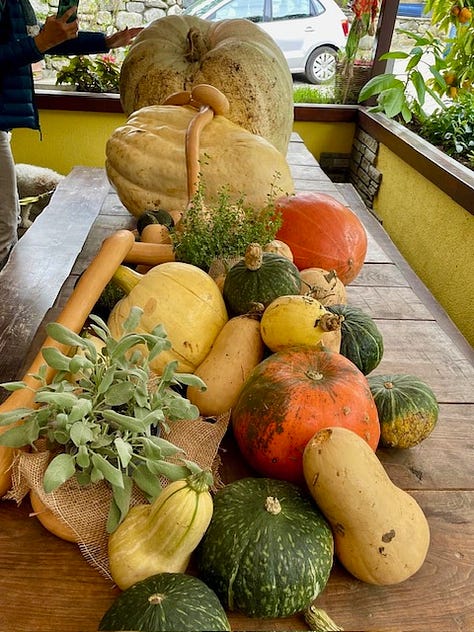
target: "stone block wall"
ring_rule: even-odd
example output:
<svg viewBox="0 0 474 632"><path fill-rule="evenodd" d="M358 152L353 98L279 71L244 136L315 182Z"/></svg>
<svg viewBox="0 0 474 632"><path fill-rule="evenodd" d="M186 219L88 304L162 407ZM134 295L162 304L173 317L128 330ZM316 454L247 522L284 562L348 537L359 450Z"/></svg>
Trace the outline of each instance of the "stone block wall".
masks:
<svg viewBox="0 0 474 632"><path fill-rule="evenodd" d="M353 143L349 169L349 180L358 191L368 208L372 208L374 198L378 191L382 178L381 172L377 170L375 166L378 152L378 142L363 130L357 129Z"/></svg>

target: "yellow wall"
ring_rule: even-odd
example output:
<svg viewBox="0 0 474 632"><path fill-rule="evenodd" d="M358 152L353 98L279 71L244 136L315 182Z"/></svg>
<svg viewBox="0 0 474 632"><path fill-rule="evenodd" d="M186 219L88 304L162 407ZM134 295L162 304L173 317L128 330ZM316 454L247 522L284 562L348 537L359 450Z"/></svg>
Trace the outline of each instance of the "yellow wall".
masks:
<svg viewBox="0 0 474 632"><path fill-rule="evenodd" d="M355 131L355 123L350 123L294 122L294 131L300 135L306 146L315 158L319 161L321 152L347 153L351 152L353 138Z"/></svg>
<svg viewBox="0 0 474 632"><path fill-rule="evenodd" d="M68 174L73 167L79 165L84 166L103 167L105 160L105 145L113 130L124 123L126 117L122 114L115 114L91 112L73 112L46 110L40 112L40 118L43 140L37 131L21 129L13 130L12 141L12 148L16 163L28 163L51 168L63 174Z"/></svg>
<svg viewBox="0 0 474 632"><path fill-rule="evenodd" d="M384 146L380 144L377 165L377 169L383 173L383 179L374 207L386 230L401 253L458 327L470 344L474 346L474 229L474 217Z"/></svg>

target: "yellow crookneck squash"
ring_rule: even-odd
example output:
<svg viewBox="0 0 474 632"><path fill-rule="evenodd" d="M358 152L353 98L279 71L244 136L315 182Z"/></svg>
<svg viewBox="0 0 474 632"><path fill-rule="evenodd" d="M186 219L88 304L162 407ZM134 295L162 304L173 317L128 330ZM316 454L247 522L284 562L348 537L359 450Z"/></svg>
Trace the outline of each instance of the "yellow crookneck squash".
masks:
<svg viewBox="0 0 474 632"><path fill-rule="evenodd" d="M274 40L256 24L244 19L232 19L213 22L193 16L169 15L154 21L145 28L133 42L121 68L120 85L120 95L123 108L127 116L145 106L163 104L170 94L184 90L190 91L197 84L210 84L225 94L230 103L229 119L238 126L264 138L286 155L293 124L293 83L286 59Z"/></svg>
<svg viewBox="0 0 474 632"><path fill-rule="evenodd" d="M163 325L172 345L169 350L164 350L150 362L151 369L156 373L160 374L168 362L178 360L178 372L193 373L196 367L204 360L217 336L228 319L226 308L221 292L212 278L199 268L183 262L167 262L154 267L145 274L140 274L125 266L119 266L112 279L128 293L116 304L109 315L108 324L113 336L118 338L122 335L124 322L128 317L132 306L138 306L144 310L137 333L151 332L157 325Z"/></svg>

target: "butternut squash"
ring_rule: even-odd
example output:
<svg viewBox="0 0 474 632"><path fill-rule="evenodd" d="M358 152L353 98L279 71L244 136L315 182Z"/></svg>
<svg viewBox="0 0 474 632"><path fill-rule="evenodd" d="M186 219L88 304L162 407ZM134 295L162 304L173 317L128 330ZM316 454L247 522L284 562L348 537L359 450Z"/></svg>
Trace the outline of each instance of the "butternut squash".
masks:
<svg viewBox="0 0 474 632"><path fill-rule="evenodd" d="M259 315L247 314L234 317L228 320L218 335L210 351L204 360L193 373L204 381L207 387L206 391L201 391L195 387L187 387L187 398L198 407L202 416L212 416L221 414L231 409L236 402L245 381L250 373L263 358L264 352L264 346L260 333Z"/></svg>
<svg viewBox="0 0 474 632"><path fill-rule="evenodd" d="M147 224L143 229L141 235L141 241L146 243L165 244L172 244L172 240L171 238L169 229L165 226L161 224Z"/></svg>
<svg viewBox="0 0 474 632"><path fill-rule="evenodd" d="M404 581L418 571L424 562L429 548L430 532L427 520L421 508L412 496L392 483L379 459L366 442L355 433L343 427L329 427L316 433L307 444L303 456L303 466L306 483L313 497L333 528L336 554L339 560L349 572L362 581L378 585L391 585Z"/></svg>
<svg viewBox="0 0 474 632"><path fill-rule="evenodd" d="M79 536L69 525L64 522L44 504L39 495L34 490L30 490L29 495L31 504L33 511L32 516L35 516L46 529L56 536L64 540L75 543L79 542Z"/></svg>

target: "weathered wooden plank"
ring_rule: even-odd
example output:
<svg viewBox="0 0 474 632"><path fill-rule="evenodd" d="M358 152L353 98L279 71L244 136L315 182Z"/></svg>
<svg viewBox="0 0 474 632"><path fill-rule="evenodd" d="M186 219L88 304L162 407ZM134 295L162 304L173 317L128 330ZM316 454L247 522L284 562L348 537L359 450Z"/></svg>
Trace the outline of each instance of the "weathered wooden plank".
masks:
<svg viewBox="0 0 474 632"><path fill-rule="evenodd" d="M373 372L377 374L396 373L405 373L412 374L427 382L433 390L439 402L448 403L474 403L474 367L467 357L463 354L459 350L445 334L436 321L384 320L376 319L376 323L383 337L384 345L384 354L381 362Z"/></svg>
<svg viewBox="0 0 474 632"><path fill-rule="evenodd" d="M348 304L360 308L367 314L373 318L382 319L415 320L433 320L434 318L432 314L410 287L388 287L360 285L349 284L346 288ZM353 283L357 283L356 279Z"/></svg>
<svg viewBox="0 0 474 632"><path fill-rule="evenodd" d="M351 576L336 563L327 586L317 601L344 629L353 631L412 632L422 629L432 632L470 632L474 627L474 593L472 589L472 571L474 567L474 491L417 491L412 493L427 515L431 531L431 545L425 564L412 578L398 585L381 587L362 583ZM10 501L0 504L1 541L9 544L0 547L0 562L2 569L9 569L1 575L2 607L0 614L0 629L18 632L95 632L101 617L119 592L83 559L75 545L59 540L43 529L37 520L28 517L29 506L27 501L17 509ZM303 630L307 627L300 616L283 619L259 620L232 613L230 617L233 630ZM25 599L24 594L34 594L34 599Z"/></svg>
<svg viewBox="0 0 474 632"><path fill-rule="evenodd" d="M97 216L109 187L102 169L78 169L73 170L66 180L61 182L47 207L20 240L14 249L7 264L0 273L0 294L2 298L2 309L0 315L0 381L6 381L22 377L19 373L21 367L45 314L54 304L56 297L67 278Z"/></svg>
<svg viewBox="0 0 474 632"><path fill-rule="evenodd" d="M416 490L453 489L474 489L474 404L441 404L437 424L431 434L419 444L409 449L378 449L378 455L393 482L404 489Z"/></svg>
<svg viewBox="0 0 474 632"><path fill-rule="evenodd" d="M365 287L369 286L380 287L408 287L408 283L405 277L400 270L395 264L391 263L366 262L363 266L357 277L350 283L349 287Z"/></svg>

